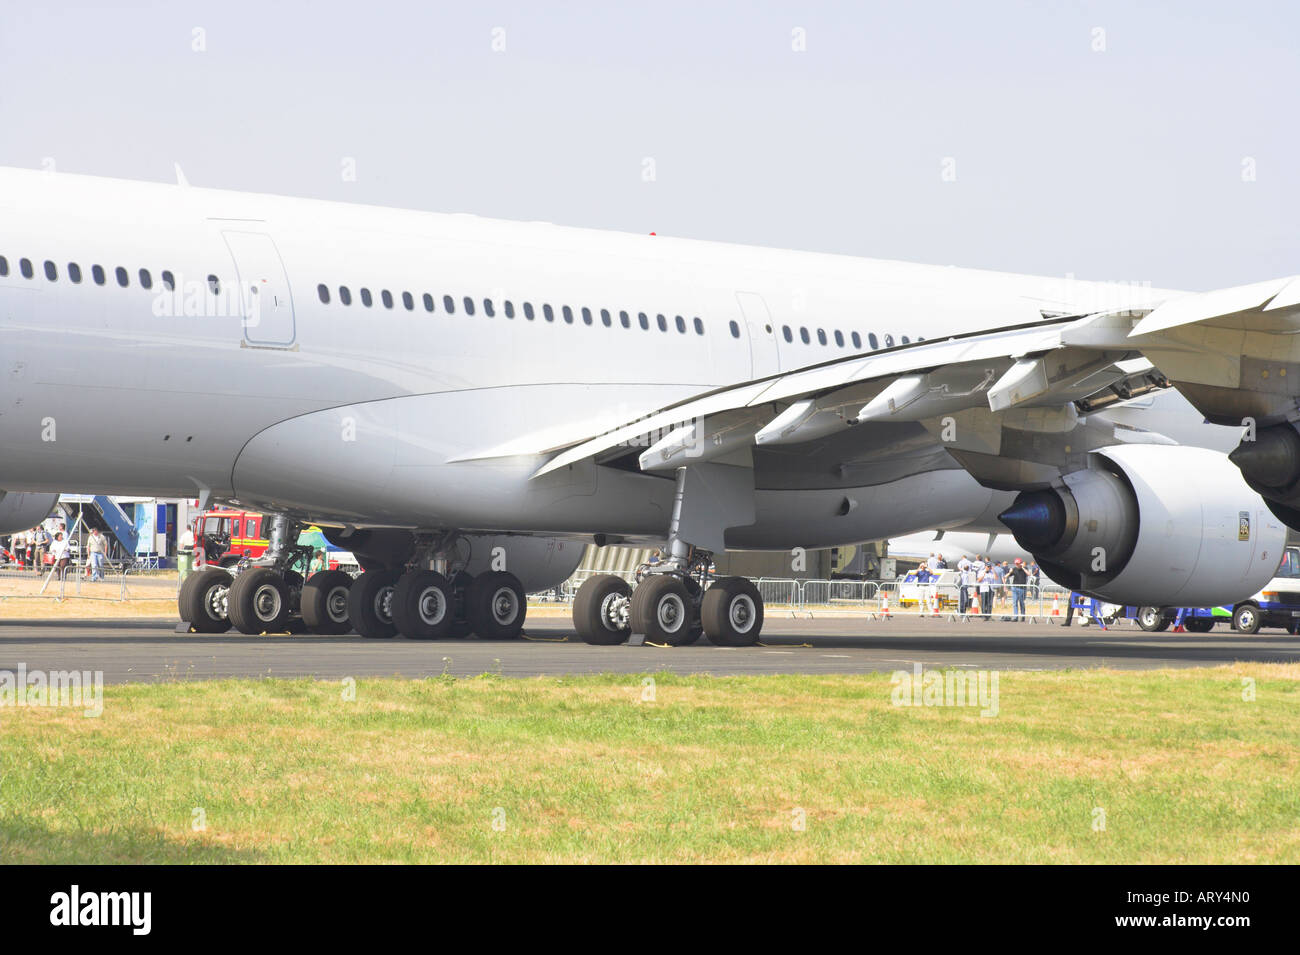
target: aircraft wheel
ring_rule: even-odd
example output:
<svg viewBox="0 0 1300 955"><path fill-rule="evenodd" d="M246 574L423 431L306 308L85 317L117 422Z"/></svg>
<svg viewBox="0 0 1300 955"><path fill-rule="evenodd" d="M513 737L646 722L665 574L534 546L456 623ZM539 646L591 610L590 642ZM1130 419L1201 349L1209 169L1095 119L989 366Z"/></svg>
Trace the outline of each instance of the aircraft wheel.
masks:
<svg viewBox="0 0 1300 955"><path fill-rule="evenodd" d="M519 579L511 573L495 571L475 576L467 590L465 601L467 615L473 630L481 639L515 639L522 631L526 613L526 597Z"/></svg>
<svg viewBox="0 0 1300 955"><path fill-rule="evenodd" d="M435 639L448 636L454 622L454 601L451 586L442 574L429 570L413 570L402 575L393 591L392 606L392 618L398 632L409 639Z"/></svg>
<svg viewBox="0 0 1300 955"><path fill-rule="evenodd" d="M726 577L716 582L705 593L701 608L701 619L705 633L714 644L721 646L751 646L758 642L763 623L763 601L756 586L750 580L740 577Z"/></svg>
<svg viewBox="0 0 1300 955"><path fill-rule="evenodd" d="M350 632L351 626L348 610L348 596L354 581L349 574L337 570L331 571L327 570L313 574L303 586L300 600L302 619L310 632L325 635L338 635Z"/></svg>
<svg viewBox="0 0 1300 955"><path fill-rule="evenodd" d="M1160 607L1139 607L1136 620L1142 630L1149 632L1162 632L1168 629L1170 622L1169 618L1164 614Z"/></svg>
<svg viewBox="0 0 1300 955"><path fill-rule="evenodd" d="M192 573L186 578L178 596L178 607L182 621L190 624L197 633L224 633L232 627L227 612L227 596L232 580L231 575L223 569L209 567Z"/></svg>
<svg viewBox="0 0 1300 955"><path fill-rule="evenodd" d="M620 602L625 603L632 594L632 588L622 577L610 574L598 574L585 580L575 596L573 608L573 623L578 636L588 644L597 645L613 645L626 643L632 631L626 623L627 615L620 612Z"/></svg>
<svg viewBox="0 0 1300 955"><path fill-rule="evenodd" d="M365 571L356 579L350 589L348 600L348 617L355 631L364 637L373 639L392 638L397 632L391 611L393 594L401 571L391 570Z"/></svg>
<svg viewBox="0 0 1300 955"><path fill-rule="evenodd" d="M236 629L245 634L276 633L285 631L292 612L289 586L280 574L268 568L252 568L238 575L231 585L227 598L230 621Z"/></svg>
<svg viewBox="0 0 1300 955"><path fill-rule="evenodd" d="M1233 618L1233 628L1239 632L1247 634L1254 634L1260 629L1262 621L1259 609L1253 604L1248 603L1240 605L1234 609Z"/></svg>
<svg viewBox="0 0 1300 955"><path fill-rule="evenodd" d="M644 634L647 641L677 646L688 641L695 612L695 606L683 581L668 574L648 575L633 592L630 607L630 621L632 632Z"/></svg>

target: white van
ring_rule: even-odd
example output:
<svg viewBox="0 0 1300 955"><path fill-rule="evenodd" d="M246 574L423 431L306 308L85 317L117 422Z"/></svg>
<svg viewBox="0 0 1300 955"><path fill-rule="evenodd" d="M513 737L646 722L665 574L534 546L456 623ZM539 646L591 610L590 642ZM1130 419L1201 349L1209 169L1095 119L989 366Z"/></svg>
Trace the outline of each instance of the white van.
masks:
<svg viewBox="0 0 1300 955"><path fill-rule="evenodd" d="M1300 629L1300 547L1288 546L1274 577L1261 591L1252 597L1235 605L1232 609L1232 628L1243 633L1255 633L1262 627L1282 628L1295 635Z"/></svg>

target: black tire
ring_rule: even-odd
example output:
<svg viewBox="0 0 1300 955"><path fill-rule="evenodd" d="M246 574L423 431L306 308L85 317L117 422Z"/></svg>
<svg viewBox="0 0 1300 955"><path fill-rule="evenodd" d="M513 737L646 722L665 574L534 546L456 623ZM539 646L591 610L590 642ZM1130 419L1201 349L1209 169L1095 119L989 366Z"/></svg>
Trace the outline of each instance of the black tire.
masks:
<svg viewBox="0 0 1300 955"><path fill-rule="evenodd" d="M608 614L611 601L629 597L632 593L632 586L621 577L609 574L600 574L588 578L580 587L575 597L573 608L573 623L578 636L588 644L597 645L615 645L627 642L631 632L630 628L617 626Z"/></svg>
<svg viewBox="0 0 1300 955"><path fill-rule="evenodd" d="M1262 616L1258 607L1250 603L1244 603L1233 609L1233 628L1241 633L1252 634L1257 633L1262 624Z"/></svg>
<svg viewBox="0 0 1300 955"><path fill-rule="evenodd" d="M764 620L763 603L757 587L745 577L726 577L717 581L705 593L701 607L701 620L705 633L713 644L729 647L752 646L758 642Z"/></svg>
<svg viewBox="0 0 1300 955"><path fill-rule="evenodd" d="M454 600L451 586L442 574L429 570L414 570L403 574L397 583L392 600L392 618L398 632L410 639L436 639L449 636L454 622Z"/></svg>
<svg viewBox="0 0 1300 955"><path fill-rule="evenodd" d="M1155 607L1139 607L1137 612L1136 621L1141 629L1148 632L1162 632L1168 629L1170 621L1161 608Z"/></svg>
<svg viewBox="0 0 1300 955"><path fill-rule="evenodd" d="M526 614L526 597L521 583L515 575L507 572L494 571L474 576L466 594L466 610L473 632L483 639L516 639L522 631Z"/></svg>
<svg viewBox="0 0 1300 955"><path fill-rule="evenodd" d="M268 568L251 568L236 576L230 588L227 599L230 621L237 630L248 635L286 632L293 611L289 586L280 574Z"/></svg>
<svg viewBox="0 0 1300 955"><path fill-rule="evenodd" d="M392 596L401 571L391 570L365 571L356 579L349 592L348 605L348 615L352 626L358 634L371 639L391 638L398 632L391 615Z"/></svg>
<svg viewBox="0 0 1300 955"><path fill-rule="evenodd" d="M1188 631L1198 633L1209 633L1213 628L1215 624L1214 618L1210 617L1191 617L1186 620L1185 626Z"/></svg>
<svg viewBox="0 0 1300 955"><path fill-rule="evenodd" d="M676 577L662 573L647 576L633 591L629 615L632 632L645 634L646 641L678 646L688 641L697 607L683 582Z"/></svg>
<svg viewBox="0 0 1300 955"><path fill-rule="evenodd" d="M348 608L348 597L354 581L350 575L342 571L328 570L314 573L303 586L300 602L302 619L309 632L324 635L337 635L349 633L352 628Z"/></svg>
<svg viewBox="0 0 1300 955"><path fill-rule="evenodd" d="M188 575L178 596L178 605L181 619L189 624L194 631L202 633L223 633L231 629L231 622L226 614L226 594L231 584L231 575L224 569L208 567Z"/></svg>

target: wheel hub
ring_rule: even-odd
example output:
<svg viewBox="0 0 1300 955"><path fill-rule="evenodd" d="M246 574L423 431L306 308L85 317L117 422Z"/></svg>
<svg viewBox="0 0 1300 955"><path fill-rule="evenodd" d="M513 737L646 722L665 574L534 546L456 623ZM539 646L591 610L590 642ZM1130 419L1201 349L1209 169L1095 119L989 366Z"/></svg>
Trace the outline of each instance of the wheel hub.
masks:
<svg viewBox="0 0 1300 955"><path fill-rule="evenodd" d="M492 611L495 622L502 626L508 626L514 621L518 614L518 603L514 591L506 587L501 587L494 593L492 600Z"/></svg>
<svg viewBox="0 0 1300 955"><path fill-rule="evenodd" d="M447 603L441 590L435 587L430 587L421 593L418 605L418 613L423 623L430 626L435 625L442 621L447 611Z"/></svg>
<svg viewBox="0 0 1300 955"><path fill-rule="evenodd" d="M680 629L687 618L685 604L677 594L668 594L660 601L656 611L657 621L665 632L673 633Z"/></svg>
<svg viewBox="0 0 1300 955"><path fill-rule="evenodd" d="M733 600L729 609L729 617L732 627L739 633L746 633L753 627L756 617L756 611L752 598L743 594L738 596Z"/></svg>

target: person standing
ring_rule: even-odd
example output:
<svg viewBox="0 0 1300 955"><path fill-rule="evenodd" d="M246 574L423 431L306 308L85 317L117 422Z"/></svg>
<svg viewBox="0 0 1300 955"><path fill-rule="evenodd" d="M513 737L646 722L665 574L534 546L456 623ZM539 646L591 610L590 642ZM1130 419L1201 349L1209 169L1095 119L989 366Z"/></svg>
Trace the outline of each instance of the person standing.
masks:
<svg viewBox="0 0 1300 955"><path fill-rule="evenodd" d="M1024 622L1026 618L1026 593L1029 577L1021 558L1016 558L1014 566L1009 575L1012 597L1012 622Z"/></svg>
<svg viewBox="0 0 1300 955"><path fill-rule="evenodd" d="M62 579L70 561L69 552L69 543L62 532L57 532L50 546L50 552L58 576Z"/></svg>
<svg viewBox="0 0 1300 955"><path fill-rule="evenodd" d="M50 536L43 523L34 530L35 535L33 551L33 560L35 571L39 575L43 570L45 557L51 542Z"/></svg>
<svg viewBox="0 0 1300 955"><path fill-rule="evenodd" d="M986 566L980 580L980 591L981 611L986 622L991 620L993 594L996 583L996 579L992 569Z"/></svg>
<svg viewBox="0 0 1300 955"><path fill-rule="evenodd" d="M104 570L107 551L107 543L98 528L92 528L87 543L90 577L91 581L101 581L105 579Z"/></svg>
<svg viewBox="0 0 1300 955"><path fill-rule="evenodd" d="M959 603L959 614L963 616L967 613L970 602L970 589L973 582L971 564L969 556L963 556L958 562L957 569L958 573Z"/></svg>

